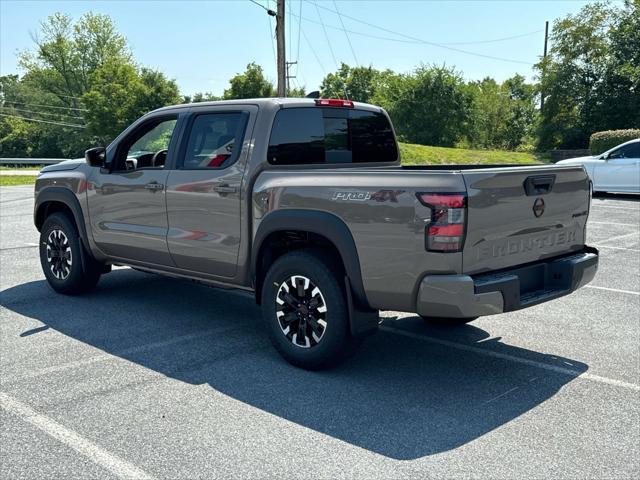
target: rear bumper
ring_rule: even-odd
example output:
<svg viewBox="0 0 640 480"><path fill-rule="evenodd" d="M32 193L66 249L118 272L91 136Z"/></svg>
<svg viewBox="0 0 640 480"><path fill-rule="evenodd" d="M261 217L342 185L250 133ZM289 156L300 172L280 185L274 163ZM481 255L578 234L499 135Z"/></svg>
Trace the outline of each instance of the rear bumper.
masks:
<svg viewBox="0 0 640 480"><path fill-rule="evenodd" d="M427 275L421 282L417 296L416 309L419 315L429 316L459 318L483 316L512 311L531 306L566 295L589 283L595 276L598 266L598 249L586 246L582 251L568 255L507 270L471 276L467 275Z"/></svg>

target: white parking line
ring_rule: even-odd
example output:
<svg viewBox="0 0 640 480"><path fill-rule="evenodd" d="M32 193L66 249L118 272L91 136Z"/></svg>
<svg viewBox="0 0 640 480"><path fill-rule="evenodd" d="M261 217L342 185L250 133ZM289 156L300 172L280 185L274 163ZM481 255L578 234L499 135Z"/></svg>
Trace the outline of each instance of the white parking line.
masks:
<svg viewBox="0 0 640 480"><path fill-rule="evenodd" d="M382 325L379 330L404 336L427 342L441 345L460 350L474 353L490 357L506 360L513 362L579 378L599 383L611 385L624 388L635 391L640 391L640 385L587 373L578 371L574 369L552 365L523 358L468 345L418 334Z"/></svg>
<svg viewBox="0 0 640 480"><path fill-rule="evenodd" d="M597 248L603 248L619 250L631 251L636 252L640 252L640 250L638 249L629 248L612 246L604 245L594 244L591 246L593 246Z"/></svg>
<svg viewBox="0 0 640 480"><path fill-rule="evenodd" d="M640 213L640 209L632 207L622 207L611 205L606 205L592 204L592 208L606 208L620 210L626 210L638 212Z"/></svg>
<svg viewBox="0 0 640 480"><path fill-rule="evenodd" d="M635 227L640 228L640 224L630 224L624 223L610 222L590 221L587 223L589 224L606 225L623 226Z"/></svg>
<svg viewBox="0 0 640 480"><path fill-rule="evenodd" d="M609 291L634 295L640 295L640 292L619 289L613 288L605 287L590 285L586 285L586 289L587 288L602 290Z"/></svg>
<svg viewBox="0 0 640 480"><path fill-rule="evenodd" d="M6 411L24 420L55 439L73 449L93 462L121 478L130 479L153 479L153 477L138 467L105 450L87 439L44 415L37 412L27 405L0 391L0 407Z"/></svg>
<svg viewBox="0 0 640 480"><path fill-rule="evenodd" d="M220 327L175 337L169 339L137 346L112 353L101 352L96 355L66 363L51 366L22 375L2 378L4 384L16 381L22 381L56 373L66 370L90 365L94 363L107 361L117 359L127 360L132 355L170 346L180 343L198 339L215 334L223 334L242 327L235 326L233 327Z"/></svg>
<svg viewBox="0 0 640 480"><path fill-rule="evenodd" d="M632 232L630 233L612 237L601 241L600 243L613 241L618 240L632 236L636 236L636 235L640 236L640 231L638 232Z"/></svg>

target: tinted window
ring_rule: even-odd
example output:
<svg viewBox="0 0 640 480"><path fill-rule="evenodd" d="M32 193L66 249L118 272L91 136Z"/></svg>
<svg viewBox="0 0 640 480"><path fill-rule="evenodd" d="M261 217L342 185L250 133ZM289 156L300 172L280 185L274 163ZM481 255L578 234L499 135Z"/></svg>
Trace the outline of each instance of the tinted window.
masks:
<svg viewBox="0 0 640 480"><path fill-rule="evenodd" d="M636 143L633 143L620 148L616 151L614 153L615 158L640 158L640 142Z"/></svg>
<svg viewBox="0 0 640 480"><path fill-rule="evenodd" d="M283 109L276 114L271 135L268 153L268 161L273 164L286 165L299 164L343 163L360 162L392 162L397 160L398 153L390 123L382 113L350 109L308 107Z"/></svg>
<svg viewBox="0 0 640 480"><path fill-rule="evenodd" d="M220 113L197 115L192 124L182 166L186 169L224 168L234 163L239 156L247 115L241 112L235 113Z"/></svg>

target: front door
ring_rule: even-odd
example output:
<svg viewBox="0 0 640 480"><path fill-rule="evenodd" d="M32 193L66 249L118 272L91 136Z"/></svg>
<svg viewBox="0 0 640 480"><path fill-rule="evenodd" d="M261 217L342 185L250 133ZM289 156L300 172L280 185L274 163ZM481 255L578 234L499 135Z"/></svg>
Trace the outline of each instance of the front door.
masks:
<svg viewBox="0 0 640 480"><path fill-rule="evenodd" d="M168 172L164 165L172 156L175 150L173 139L177 121L177 116L165 116L144 122L121 140L115 148L111 168L98 170L91 176L88 192L88 206L94 241L100 249L110 256L150 264L174 266L167 247L166 184Z"/></svg>
<svg viewBox="0 0 640 480"><path fill-rule="evenodd" d="M258 107L244 105L240 107L227 106L205 109L195 107L187 126L175 169L170 172L167 187L167 215L169 224L168 241L169 251L177 266L188 270L231 279L235 275L241 236L241 186L249 149L246 132L250 132Z"/></svg>
<svg viewBox="0 0 640 480"><path fill-rule="evenodd" d="M595 190L618 192L638 192L640 188L640 142L634 142L622 146L610 152L607 158L596 165L595 170Z"/></svg>

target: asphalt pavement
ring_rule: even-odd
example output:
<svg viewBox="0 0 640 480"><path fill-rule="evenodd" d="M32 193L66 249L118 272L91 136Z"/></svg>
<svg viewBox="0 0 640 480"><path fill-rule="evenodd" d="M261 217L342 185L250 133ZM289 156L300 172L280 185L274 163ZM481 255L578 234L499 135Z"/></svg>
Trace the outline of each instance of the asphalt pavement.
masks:
<svg viewBox="0 0 640 480"><path fill-rule="evenodd" d="M386 311L381 329L343 366L326 372L306 372L287 365L271 347L260 323L260 312L249 295L211 288L121 268L103 277L94 293L72 298L55 294L46 284L38 262L38 233L32 223L33 187L0 187L0 478L155 478L159 479L246 478L640 478L640 198L611 195L594 199L588 230L589 243L601 249L600 271L591 285L564 298L521 311L484 318L458 328L428 326L413 314Z"/></svg>

